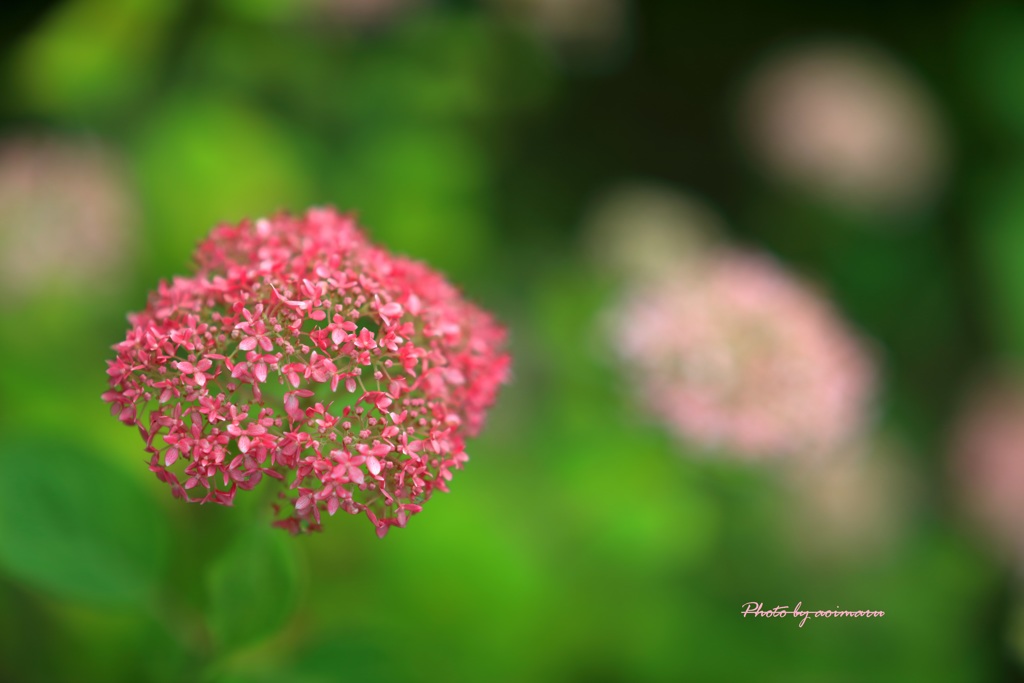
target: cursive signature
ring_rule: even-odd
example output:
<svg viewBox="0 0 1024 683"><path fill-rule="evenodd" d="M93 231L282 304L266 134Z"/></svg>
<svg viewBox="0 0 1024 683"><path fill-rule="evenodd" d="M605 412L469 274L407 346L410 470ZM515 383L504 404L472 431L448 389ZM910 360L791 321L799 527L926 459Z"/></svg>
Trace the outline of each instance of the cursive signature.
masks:
<svg viewBox="0 0 1024 683"><path fill-rule="evenodd" d="M741 614L744 618L748 616L771 618L778 618L790 616L800 619L798 626L802 628L805 622L810 618L877 618L885 616L885 612L878 610L844 610L837 607L833 610L805 610L801 609L803 605L802 601L797 603L791 610L789 606L779 605L769 609L764 609L763 603L751 601L744 604Z"/></svg>

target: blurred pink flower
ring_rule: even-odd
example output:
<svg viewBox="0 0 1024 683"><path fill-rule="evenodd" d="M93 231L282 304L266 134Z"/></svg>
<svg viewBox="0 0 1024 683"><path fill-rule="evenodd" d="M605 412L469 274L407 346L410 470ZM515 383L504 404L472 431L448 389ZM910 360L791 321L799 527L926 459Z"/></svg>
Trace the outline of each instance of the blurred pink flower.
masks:
<svg viewBox="0 0 1024 683"><path fill-rule="evenodd" d="M955 426L951 464L952 481L960 501L986 536L1013 559L1024 564L1024 389L1006 380L990 382L977 390L967 403Z"/></svg>
<svg viewBox="0 0 1024 683"><path fill-rule="evenodd" d="M53 284L71 293L85 286L93 292L125 277L134 244L134 211L123 175L111 155L97 146L54 138L15 137L0 142L0 289L20 299Z"/></svg>
<svg viewBox="0 0 1024 683"><path fill-rule="evenodd" d="M709 257L705 265L636 288L612 315L613 343L631 373L644 405L683 439L748 457L790 454L818 455L835 450L860 431L874 389L874 368L865 351L826 300L796 280L767 258L736 252L723 252Z"/></svg>
<svg viewBox="0 0 1024 683"><path fill-rule="evenodd" d="M793 49L767 61L752 77L745 96L744 125L755 153L769 169L786 180L856 207L895 209L918 206L930 198L946 170L946 142L936 109L924 86L908 71L879 51L856 44L826 43Z"/></svg>
<svg viewBox="0 0 1024 683"><path fill-rule="evenodd" d="M285 216L217 227L196 251L197 274L160 284L145 311L129 316L132 326L109 366L110 390L103 395L122 422L137 426L151 456L149 468L183 500L197 487L207 491L197 500L231 505L237 489L250 490L265 476L288 481L293 495L282 494L280 526L295 532L320 528L322 512L366 513L382 537L390 526L403 526L436 489L446 491L452 472L467 460L463 438L477 434L509 368L504 330L486 313L463 300L457 290L423 264L392 255L368 243L351 218L327 209L312 209L302 218Z"/></svg>

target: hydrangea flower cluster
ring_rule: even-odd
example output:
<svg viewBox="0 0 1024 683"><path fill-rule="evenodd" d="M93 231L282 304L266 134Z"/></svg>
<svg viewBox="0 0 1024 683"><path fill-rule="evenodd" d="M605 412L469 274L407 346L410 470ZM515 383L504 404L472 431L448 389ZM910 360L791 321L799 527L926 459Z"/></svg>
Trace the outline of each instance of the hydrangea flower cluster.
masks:
<svg viewBox="0 0 1024 683"><path fill-rule="evenodd" d="M799 282L768 258L735 250L723 250L706 256L705 262L637 287L613 314L613 342L621 359L635 376L644 404L684 440L751 458L793 455L819 456L836 452L861 432L874 387L874 366L861 345L826 300Z"/></svg>
<svg viewBox="0 0 1024 683"><path fill-rule="evenodd" d="M382 537L391 526L404 526L435 490L446 491L453 472L467 460L463 439L476 435L509 370L510 358L503 350L506 334L490 315L467 302L444 278L420 263L392 255L367 241L351 217L326 209L311 209L301 219L285 215L217 227L196 251L196 275L160 283L144 311L128 316L131 326L108 369L111 389L103 395L120 421L138 428L150 457L150 468L180 499L231 505L237 490L252 490L265 476L288 484L275 506L280 518L275 524L295 533L320 529L324 513L365 513Z"/></svg>

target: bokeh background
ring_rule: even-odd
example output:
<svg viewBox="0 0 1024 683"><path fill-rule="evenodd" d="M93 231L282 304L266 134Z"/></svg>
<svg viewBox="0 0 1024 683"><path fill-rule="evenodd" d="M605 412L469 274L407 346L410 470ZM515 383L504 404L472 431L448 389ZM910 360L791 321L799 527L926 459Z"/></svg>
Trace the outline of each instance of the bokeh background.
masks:
<svg viewBox="0 0 1024 683"><path fill-rule="evenodd" d="M640 0L4 0L0 22L0 681L570 681L1014 681L1024 672L1024 231L1024 6L1013 2L792 2ZM214 224L317 204L355 211L376 242L432 264L509 327L515 372L451 490L382 541L363 519L334 517L323 534L294 538L271 528L261 501L240 496L235 509L181 505L148 471L138 434L117 422L101 400L110 350L158 280L188 271L192 248ZM731 295L699 295L685 305L657 304L659 291L703 291L717 263L739 254L763 264L799 296L782 306L770 295L734 322ZM747 603L886 611L882 619L759 620L740 616ZM830 419L817 397L840 385L859 387L839 408L842 435L808 447L805 436ZM756 421L784 404L789 412L763 450L730 421L743 409ZM822 309L829 332L819 338L802 307ZM806 377L801 385L759 370L778 365ZM845 343L858 349L837 365L827 351ZM695 419L681 395L704 406Z"/></svg>

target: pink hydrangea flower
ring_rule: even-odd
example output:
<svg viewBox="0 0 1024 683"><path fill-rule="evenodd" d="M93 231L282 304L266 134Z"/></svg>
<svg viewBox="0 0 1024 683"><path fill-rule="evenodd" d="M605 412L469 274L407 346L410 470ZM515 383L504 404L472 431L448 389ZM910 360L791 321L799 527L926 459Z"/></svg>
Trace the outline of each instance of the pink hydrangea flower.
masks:
<svg viewBox="0 0 1024 683"><path fill-rule="evenodd" d="M645 407L669 426L682 440L748 457L791 455L817 456L835 452L861 431L874 389L874 367L862 346L828 302L767 258L736 251L708 254L705 262L637 287L611 316L613 341L620 357L633 376Z"/></svg>
<svg viewBox="0 0 1024 683"><path fill-rule="evenodd" d="M283 482L277 525L295 532L320 529L324 513L365 513L382 537L391 526L404 526L435 490L446 491L453 472L467 460L463 439L477 434L509 368L504 331L488 314L469 303L441 276L420 263L395 256L369 243L351 218L328 209L311 209L301 218L286 216L218 226L196 251L197 273L160 283L144 311L129 316L131 327L109 366L110 390L103 395L120 421L138 428L150 457L150 469L181 499L230 505L237 491L252 489L266 477Z"/></svg>

